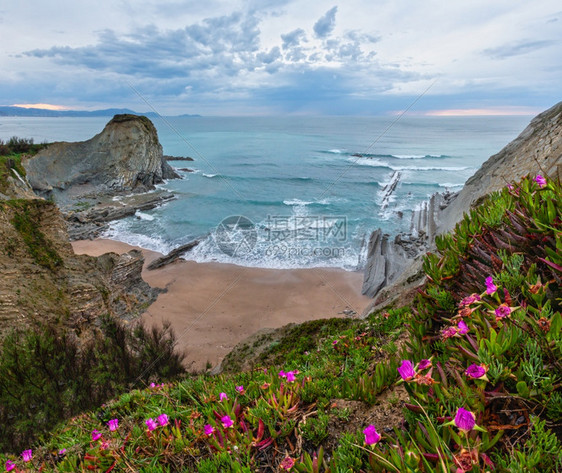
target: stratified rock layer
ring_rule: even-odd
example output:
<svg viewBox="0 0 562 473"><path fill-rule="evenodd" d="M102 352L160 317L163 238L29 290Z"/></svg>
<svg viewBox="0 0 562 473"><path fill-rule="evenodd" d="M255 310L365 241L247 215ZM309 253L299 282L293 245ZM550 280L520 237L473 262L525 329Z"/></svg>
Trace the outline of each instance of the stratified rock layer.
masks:
<svg viewBox="0 0 562 473"><path fill-rule="evenodd" d="M150 288L141 278L143 255L137 250L122 255L107 254L97 258L84 255L75 255L69 242L65 224L60 212L53 203L40 199L13 199L0 201L0 339L8 330L31 327L40 322L65 326L74 330L81 336L95 328L101 315L109 314L126 319L131 319L143 312L156 298L159 290Z"/></svg>
<svg viewBox="0 0 562 473"><path fill-rule="evenodd" d="M511 182L520 180L523 176L540 174L555 179L562 179L562 102L535 117L520 135L506 146L498 153L490 157L472 177L468 180L455 201L444 211L437 232L442 233L452 230L457 222L461 220L462 216L479 202L481 198L494 191L501 189Z"/></svg>

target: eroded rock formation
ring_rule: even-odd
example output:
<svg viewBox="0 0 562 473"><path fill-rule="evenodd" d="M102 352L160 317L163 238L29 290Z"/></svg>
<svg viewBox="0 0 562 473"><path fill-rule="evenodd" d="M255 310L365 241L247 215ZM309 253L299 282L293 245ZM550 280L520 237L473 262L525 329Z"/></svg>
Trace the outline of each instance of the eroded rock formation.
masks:
<svg viewBox="0 0 562 473"><path fill-rule="evenodd" d="M498 153L490 157L468 181L458 194L435 194L413 214L410 232L393 237L383 234L381 229L374 230L370 239L364 277L363 293L375 298L372 304L365 310L364 314L370 313L374 308L387 304L395 296L420 283L423 276L421 269L421 255L433 248L435 235L450 231L463 216L485 196L528 174L542 174L554 179L562 179L562 102L535 117L524 131Z"/></svg>
<svg viewBox="0 0 562 473"><path fill-rule="evenodd" d="M148 118L134 115L116 115L105 127L103 131L89 140L75 143L61 142L54 143L24 162L30 184L39 195L53 197L57 201L64 203L67 198L77 199L80 195L111 193L127 191L147 191L165 179L178 177L164 158L155 127Z"/></svg>

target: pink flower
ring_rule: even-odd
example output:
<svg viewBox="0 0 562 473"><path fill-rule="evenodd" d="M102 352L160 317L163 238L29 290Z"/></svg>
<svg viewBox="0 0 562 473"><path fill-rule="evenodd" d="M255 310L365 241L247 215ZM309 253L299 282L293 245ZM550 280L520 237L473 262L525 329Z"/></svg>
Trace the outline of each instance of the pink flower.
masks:
<svg viewBox="0 0 562 473"><path fill-rule="evenodd" d="M295 460L290 457L285 457L279 465L281 469L285 470L289 470L294 466L295 462Z"/></svg>
<svg viewBox="0 0 562 473"><path fill-rule="evenodd" d="M432 366L432 364L431 360L427 359L423 359L419 362L418 367L419 370L424 370Z"/></svg>
<svg viewBox="0 0 562 473"><path fill-rule="evenodd" d="M16 466L14 462L10 460L7 460L5 464L6 472L9 472L15 469Z"/></svg>
<svg viewBox="0 0 562 473"><path fill-rule="evenodd" d="M103 450L107 450L109 447L109 441L102 441L100 445L100 449Z"/></svg>
<svg viewBox="0 0 562 473"><path fill-rule="evenodd" d="M166 414L162 414L158 416L158 422L160 426L164 426L168 424L169 420L167 415Z"/></svg>
<svg viewBox="0 0 562 473"><path fill-rule="evenodd" d="M94 429L91 434L92 441L95 441L99 440L102 436L102 435L98 430Z"/></svg>
<svg viewBox="0 0 562 473"><path fill-rule="evenodd" d="M146 420L145 423L147 426L149 431L152 431L156 429L157 427L157 423L151 418L150 418Z"/></svg>
<svg viewBox="0 0 562 473"><path fill-rule="evenodd" d="M467 325L464 321L465 320L460 320L457 325L458 331L456 332L460 335L463 335L467 333L468 333L469 329Z"/></svg>
<svg viewBox="0 0 562 473"><path fill-rule="evenodd" d="M29 449L22 452L22 457L24 461L24 462L28 462L32 460L32 451L33 450Z"/></svg>
<svg viewBox="0 0 562 473"><path fill-rule="evenodd" d="M403 360L401 365L398 369L398 371L403 380L407 381L413 378L416 374L412 363L410 360Z"/></svg>
<svg viewBox="0 0 562 473"><path fill-rule="evenodd" d="M496 320L498 320L506 317L509 316L512 310L511 307L510 307L505 304L501 304L497 309L495 309Z"/></svg>
<svg viewBox="0 0 562 473"><path fill-rule="evenodd" d="M547 185L547 181L546 180L542 175L538 174L534 179L540 188L544 187Z"/></svg>
<svg viewBox="0 0 562 473"><path fill-rule="evenodd" d="M227 400L228 398L227 394L223 392L222 391L219 395L219 399L221 402Z"/></svg>
<svg viewBox="0 0 562 473"><path fill-rule="evenodd" d="M473 364L466 369L465 374L469 377L475 379L481 378L486 375L487 369L484 367L486 366Z"/></svg>
<svg viewBox="0 0 562 473"><path fill-rule="evenodd" d="M234 423L232 419L227 415L221 417L221 422L224 428L227 428L232 427L232 426Z"/></svg>
<svg viewBox="0 0 562 473"><path fill-rule="evenodd" d="M67 448L62 448L64 449L60 449L58 453L58 454L62 456L63 455L65 455L67 450L65 449Z"/></svg>
<svg viewBox="0 0 562 473"><path fill-rule="evenodd" d="M453 421L456 427L460 430L464 432L468 432L472 430L476 424L475 420L475 416L472 412L465 409L461 407L458 410Z"/></svg>
<svg viewBox="0 0 562 473"><path fill-rule="evenodd" d="M494 284L493 279L490 275L489 277L487 277L485 281L486 285L486 292L489 296L490 295L497 291L497 286Z"/></svg>
<svg viewBox="0 0 562 473"><path fill-rule="evenodd" d="M214 427L209 424L206 424L203 429L205 434L209 436L215 431Z"/></svg>
<svg viewBox="0 0 562 473"><path fill-rule="evenodd" d="M480 294L476 294L474 293L462 299L459 305L462 306L468 306L472 304L481 300Z"/></svg>
<svg viewBox="0 0 562 473"><path fill-rule="evenodd" d="M118 419L112 419L108 421L108 426L110 431L114 431L118 429Z"/></svg>
<svg viewBox="0 0 562 473"><path fill-rule="evenodd" d="M236 386L235 389L238 393L242 394L244 393L244 389L243 385L239 385L241 386Z"/></svg>
<svg viewBox="0 0 562 473"><path fill-rule="evenodd" d="M150 385L151 388L155 388L156 386L156 385L153 381Z"/></svg>
<svg viewBox="0 0 562 473"><path fill-rule="evenodd" d="M286 372L282 370L281 370L278 375L278 376L282 378L286 377Z"/></svg>
<svg viewBox="0 0 562 473"><path fill-rule="evenodd" d="M334 340L332 343L334 347L335 346L338 344L338 340Z"/></svg>
<svg viewBox="0 0 562 473"><path fill-rule="evenodd" d="M286 381L290 383L295 381L296 380L295 373L294 371L290 371L286 373Z"/></svg>
<svg viewBox="0 0 562 473"><path fill-rule="evenodd" d="M451 326L443 330L441 335L443 339L447 339L452 337L456 335L458 330L456 327Z"/></svg>
<svg viewBox="0 0 562 473"><path fill-rule="evenodd" d="M370 446L375 444L379 442L381 438L381 436L376 430L376 429L374 425L370 425L362 431L365 436L365 443Z"/></svg>

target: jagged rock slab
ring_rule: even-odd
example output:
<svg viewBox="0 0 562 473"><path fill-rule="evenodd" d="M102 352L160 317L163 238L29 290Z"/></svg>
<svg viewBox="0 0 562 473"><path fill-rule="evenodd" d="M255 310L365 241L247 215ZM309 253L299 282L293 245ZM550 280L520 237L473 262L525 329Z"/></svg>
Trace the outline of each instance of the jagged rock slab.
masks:
<svg viewBox="0 0 562 473"><path fill-rule="evenodd" d="M147 267L148 270L154 270L160 268L173 262L195 247L200 243L200 240L194 240L173 250L166 255L162 257L156 259L150 263Z"/></svg>
<svg viewBox="0 0 562 473"><path fill-rule="evenodd" d="M165 203L175 198L172 193L162 190L152 192L139 194L125 195L117 197L102 196L98 196L94 199L82 199L79 203L90 207L84 210L70 210L64 213L66 219L69 236L71 240L92 239L101 235L108 227L108 222L132 216L138 211L149 210Z"/></svg>

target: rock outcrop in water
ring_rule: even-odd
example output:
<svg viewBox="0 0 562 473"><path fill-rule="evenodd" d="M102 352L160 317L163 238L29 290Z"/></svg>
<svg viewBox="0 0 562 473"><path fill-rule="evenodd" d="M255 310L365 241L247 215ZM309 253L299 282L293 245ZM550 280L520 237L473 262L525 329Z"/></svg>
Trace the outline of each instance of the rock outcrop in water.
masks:
<svg viewBox="0 0 562 473"><path fill-rule="evenodd" d="M393 237L383 234L381 229L374 230L370 238L364 276L363 293L376 299L365 311L364 315L370 313L374 308L387 304L398 294L403 294L420 283L423 274L421 270L421 256L433 248L435 235L451 230L464 214L479 203L483 197L528 174L542 174L554 179L562 179L562 101L555 106L535 117L524 131L498 153L489 158L467 182L462 190L456 194L435 194L417 210L413 213L410 233Z"/></svg>

